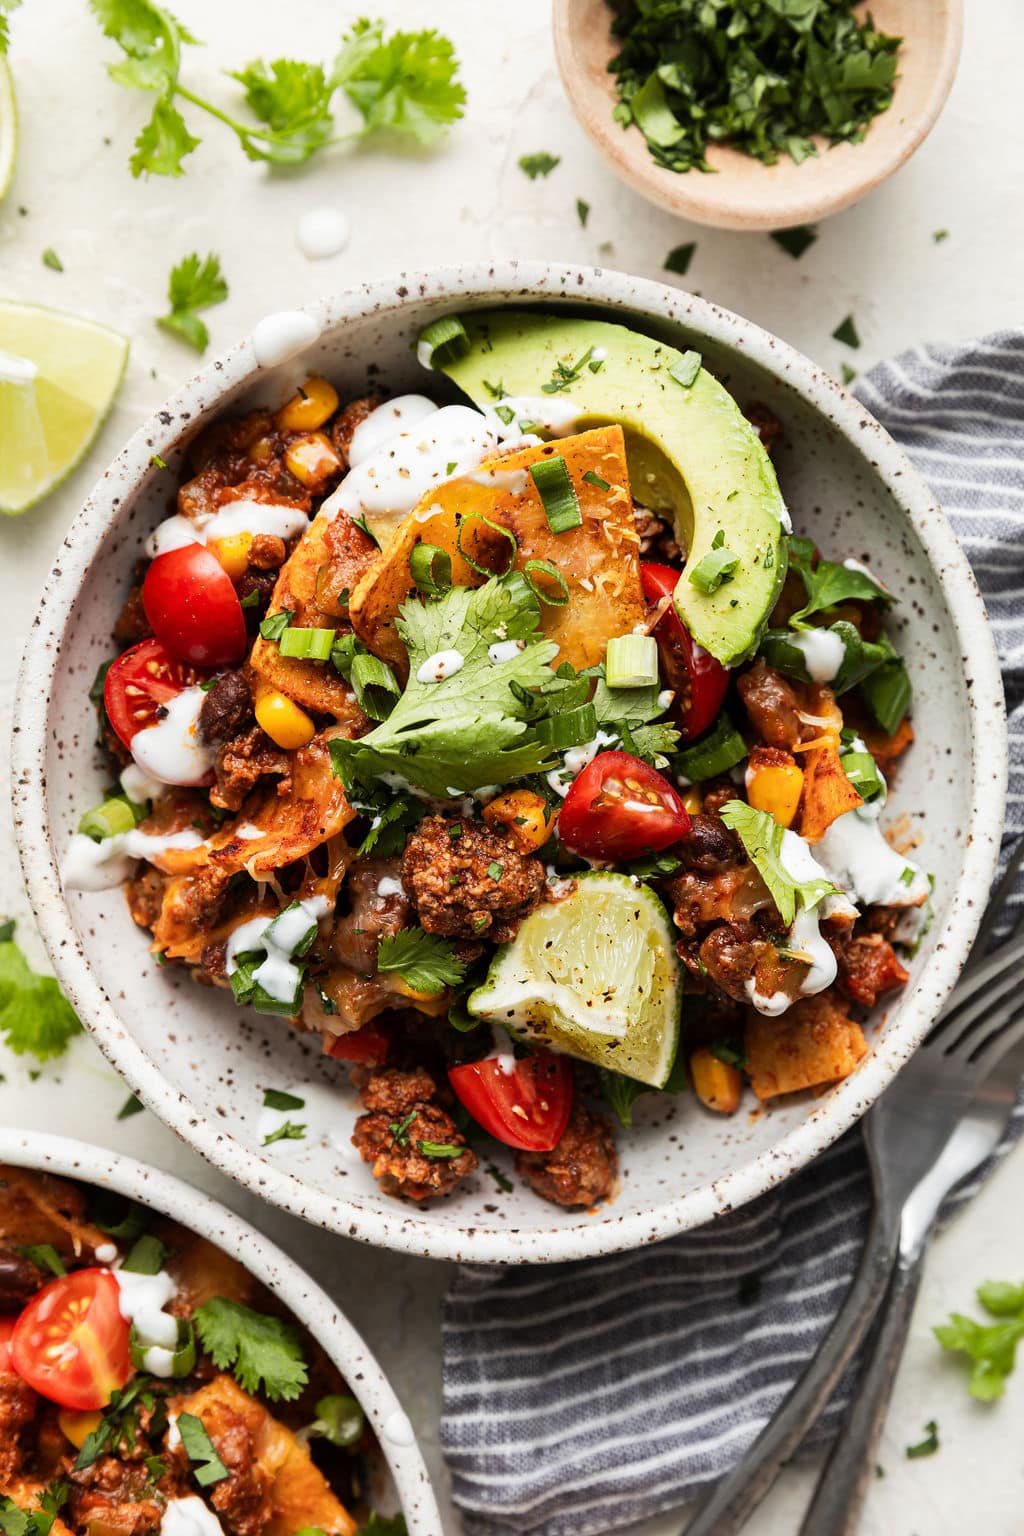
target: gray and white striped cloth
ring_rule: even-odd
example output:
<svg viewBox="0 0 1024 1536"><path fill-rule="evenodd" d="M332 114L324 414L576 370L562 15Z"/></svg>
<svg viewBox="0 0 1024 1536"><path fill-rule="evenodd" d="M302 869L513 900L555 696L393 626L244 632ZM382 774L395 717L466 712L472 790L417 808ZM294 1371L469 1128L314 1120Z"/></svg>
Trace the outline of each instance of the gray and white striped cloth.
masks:
<svg viewBox="0 0 1024 1536"><path fill-rule="evenodd" d="M459 1269L443 1313L444 1383L442 1442L467 1536L578 1536L607 1532L687 1500L729 1471L775 1412L836 1313L853 1274L865 1233L870 1191L861 1138L854 1131L782 1188L704 1228L643 1251L554 1268ZM965 346L917 349L873 369L860 383L858 395L905 448L944 506L977 572L1000 650L1010 712L1010 788L1006 843L1024 828L1024 332L1004 332ZM851 1386L842 1383L808 1444L820 1444L834 1434ZM1024 1105L1019 1107L1014 1130L1024 1129Z"/></svg>

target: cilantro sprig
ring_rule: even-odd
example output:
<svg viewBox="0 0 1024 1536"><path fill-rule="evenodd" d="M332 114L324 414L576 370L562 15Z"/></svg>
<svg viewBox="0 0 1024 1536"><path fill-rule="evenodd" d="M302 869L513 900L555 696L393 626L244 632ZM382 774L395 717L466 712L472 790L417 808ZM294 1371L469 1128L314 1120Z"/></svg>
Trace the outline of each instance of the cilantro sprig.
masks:
<svg viewBox="0 0 1024 1536"><path fill-rule="evenodd" d="M133 175L182 176L183 162L200 144L178 107L185 103L231 129L248 159L282 165L298 165L329 144L359 140L379 131L423 145L433 145L462 114L465 92L458 79L459 64L451 42L434 29L385 35L384 21L360 18L342 38L338 54L331 65L288 59L256 60L229 74L242 88L251 119L244 122L182 82L183 49L200 43L169 11L150 0L88 0L104 33L118 45L124 56L107 69L116 84L156 95L150 118L137 137L129 166ZM7 32L0 14L0 52L4 49ZM335 99L341 92L344 110L336 120ZM11 6L14 0L0 0L0 9Z"/></svg>
<svg viewBox="0 0 1024 1536"><path fill-rule="evenodd" d="M14 1054L32 1054L41 1062L63 1055L72 1037L81 1031L81 1025L54 977L38 974L32 969L14 938L15 922L0 923L0 1032Z"/></svg>
<svg viewBox="0 0 1024 1536"><path fill-rule="evenodd" d="M408 928L382 938L378 950L377 966L379 971L399 973L414 991L436 995L448 987L457 985L465 974L465 964L457 959L450 943L436 935L429 934L420 928Z"/></svg>
<svg viewBox="0 0 1024 1536"><path fill-rule="evenodd" d="M196 252L183 258L171 271L168 286L169 312L158 319L157 324L202 353L210 341L207 326L199 317L198 312L224 302L228 298L229 290L216 254L210 253L202 260Z"/></svg>
<svg viewBox="0 0 1024 1536"><path fill-rule="evenodd" d="M9 13L18 8L22 0L0 0L0 56L5 55L9 44Z"/></svg>
<svg viewBox="0 0 1024 1536"><path fill-rule="evenodd" d="M798 901L804 910L812 910L825 896L836 893L836 887L825 877L815 877L801 881L791 874L783 862L784 830L769 812L761 811L739 800L727 802L720 812L721 820L738 835L749 858L764 881L786 926L790 927L795 919Z"/></svg>
<svg viewBox="0 0 1024 1536"><path fill-rule="evenodd" d="M1015 1369L1017 1345L1024 1336L1024 1283L1017 1285L1001 1282L987 1282L978 1288L977 1297L985 1311L998 1321L990 1324L980 1323L960 1313L952 1313L948 1322L934 1329L935 1336L944 1349L965 1354L971 1363L967 1389L974 1398L988 1402L995 1401L1003 1395L1007 1378Z"/></svg>
<svg viewBox="0 0 1024 1536"><path fill-rule="evenodd" d="M299 1396L309 1377L298 1331L281 1318L257 1312L239 1303L220 1297L213 1297L197 1309L193 1319L200 1342L219 1370L230 1369L243 1389L251 1393L262 1390L269 1399L291 1401Z"/></svg>
<svg viewBox="0 0 1024 1536"><path fill-rule="evenodd" d="M39 1495L36 1507L29 1509L20 1508L10 1496L0 1496L0 1531L6 1536L48 1536L59 1512L69 1495L68 1484L59 1481L47 1488Z"/></svg>

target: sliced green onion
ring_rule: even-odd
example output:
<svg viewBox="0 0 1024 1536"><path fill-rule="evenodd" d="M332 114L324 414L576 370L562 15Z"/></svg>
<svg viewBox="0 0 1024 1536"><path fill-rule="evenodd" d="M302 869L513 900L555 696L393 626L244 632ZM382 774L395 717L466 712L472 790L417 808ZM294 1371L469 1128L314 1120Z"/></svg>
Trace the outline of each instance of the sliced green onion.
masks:
<svg viewBox="0 0 1024 1536"><path fill-rule="evenodd" d="M362 1438L365 1427L365 1415L358 1401L350 1396L338 1394L322 1398L316 1404L317 1417L305 1433L310 1437L324 1437L333 1445L344 1448L353 1445Z"/></svg>
<svg viewBox="0 0 1024 1536"><path fill-rule="evenodd" d="M672 760L672 768L678 775L696 783L724 774L748 756L748 748L729 717L724 711L709 732L698 742L676 754Z"/></svg>
<svg viewBox="0 0 1024 1536"><path fill-rule="evenodd" d="M656 684L659 680L657 643L653 636L631 634L610 638L607 645L605 668L605 681L608 688L631 688Z"/></svg>
<svg viewBox="0 0 1024 1536"><path fill-rule="evenodd" d="M78 828L80 832L98 841L133 830L142 818L142 810L125 796L116 796L108 799L82 816Z"/></svg>
<svg viewBox="0 0 1024 1536"><path fill-rule="evenodd" d="M702 357L700 353L689 349L682 356L668 371L670 377L682 387L689 388L694 384L701 370L702 364Z"/></svg>
<svg viewBox="0 0 1024 1536"><path fill-rule="evenodd" d="M885 785L872 755L866 751L855 751L840 755L840 763L850 782L866 802L885 792Z"/></svg>
<svg viewBox="0 0 1024 1536"><path fill-rule="evenodd" d="M282 632L279 643L280 656L311 661L326 661L330 659L336 633L334 628L326 628L289 627Z"/></svg>
<svg viewBox="0 0 1024 1536"><path fill-rule="evenodd" d="M597 720L594 705L589 702L572 709L538 720L535 727L537 736L540 741L560 751L592 741L597 733Z"/></svg>
<svg viewBox="0 0 1024 1536"><path fill-rule="evenodd" d="M688 578L691 584L706 595L712 595L730 577L740 562L740 556L723 546L713 549L701 559L690 574Z"/></svg>
<svg viewBox="0 0 1024 1536"><path fill-rule="evenodd" d="M351 666L350 681L360 706L370 718L379 721L387 719L402 691L390 667L377 657L370 654L360 654L355 656Z"/></svg>
<svg viewBox="0 0 1024 1536"><path fill-rule="evenodd" d="M419 335L417 346L417 356L423 365L433 369L440 368L469 352L471 344L463 323L457 315L449 315L431 323Z"/></svg>
<svg viewBox="0 0 1024 1536"><path fill-rule="evenodd" d="M457 535L457 551L471 568L486 579L496 575L507 576L513 568L519 545L514 534L510 530L486 517L482 513L472 512L459 517ZM463 531L467 524L474 520L479 520L493 531L498 533L509 542L511 549L508 566L501 572L496 572L479 564L462 546Z"/></svg>
<svg viewBox="0 0 1024 1536"><path fill-rule="evenodd" d="M421 543L414 546L409 559L410 574L418 589L427 596L442 596L451 588L452 582L451 558L448 552L433 544Z"/></svg>
<svg viewBox="0 0 1024 1536"><path fill-rule="evenodd" d="M578 498L563 456L556 456L531 465L529 471L542 501L546 517L552 533L559 534L582 525L583 520Z"/></svg>
<svg viewBox="0 0 1024 1536"><path fill-rule="evenodd" d="M542 602L552 606L566 606L569 601L569 589L566 580L552 563L545 560L532 559L525 562L523 569L524 578L537 598ZM560 590L560 596L556 598L544 590L533 578L535 572L541 573L555 583Z"/></svg>
<svg viewBox="0 0 1024 1536"><path fill-rule="evenodd" d="M177 1319L178 1336L171 1358L169 1375L174 1378L181 1378L190 1375L194 1369L197 1355L194 1331L191 1321L184 1319ZM130 1334L130 1350L131 1362L137 1371L147 1370L147 1352L156 1346L140 1337L137 1328L133 1323Z"/></svg>

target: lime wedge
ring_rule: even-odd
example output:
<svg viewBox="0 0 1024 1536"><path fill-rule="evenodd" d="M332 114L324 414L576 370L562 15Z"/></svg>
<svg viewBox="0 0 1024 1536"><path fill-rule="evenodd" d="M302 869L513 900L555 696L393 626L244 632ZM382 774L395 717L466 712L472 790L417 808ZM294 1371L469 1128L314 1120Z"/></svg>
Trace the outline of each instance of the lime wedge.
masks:
<svg viewBox="0 0 1024 1536"><path fill-rule="evenodd" d="M17 146L17 112L12 78L5 57L0 54L0 201L5 196L13 177Z"/></svg>
<svg viewBox="0 0 1024 1536"><path fill-rule="evenodd" d="M650 889L621 874L602 872L578 876L576 891L563 900L536 908L522 923L516 939L496 952L486 981L468 997L469 1013L570 1054L659 1088L669 1077L677 1049L682 991L681 973L674 947L674 932L664 906Z"/></svg>
<svg viewBox="0 0 1024 1536"><path fill-rule="evenodd" d="M113 401L125 367L130 344L124 336L94 322L38 306L0 301L0 513L19 514L40 501L74 469L88 450Z"/></svg>

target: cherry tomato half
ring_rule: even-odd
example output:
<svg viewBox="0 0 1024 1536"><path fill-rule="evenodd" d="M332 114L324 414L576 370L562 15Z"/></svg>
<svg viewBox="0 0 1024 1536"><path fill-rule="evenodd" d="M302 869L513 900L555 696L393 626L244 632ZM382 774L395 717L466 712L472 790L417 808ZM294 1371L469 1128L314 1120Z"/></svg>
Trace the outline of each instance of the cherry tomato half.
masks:
<svg viewBox="0 0 1024 1536"><path fill-rule="evenodd" d="M356 1031L332 1038L325 1037L323 1049L325 1054L337 1060L379 1065L386 1061L390 1047L390 1038L384 1030L372 1024L368 1024Z"/></svg>
<svg viewBox="0 0 1024 1536"><path fill-rule="evenodd" d="M118 657L108 670L104 685L104 705L111 724L124 745L130 748L133 737L140 731L158 723L158 711L185 689L205 679L205 673L175 659L159 640L151 638L140 642Z"/></svg>
<svg viewBox="0 0 1024 1536"><path fill-rule="evenodd" d="M598 754L572 783L559 816L559 835L565 846L586 857L608 860L631 859L669 847L690 831L690 818L676 789L663 775L640 759L624 752L613 751Z"/></svg>
<svg viewBox="0 0 1024 1536"><path fill-rule="evenodd" d="M9 1348L14 1371L43 1397L64 1407L76 1410L99 1410L107 1405L113 1392L125 1385L132 1373L129 1338L130 1326L119 1310L119 1285L109 1270L89 1267L50 1282L33 1297L16 1320Z"/></svg>
<svg viewBox="0 0 1024 1536"><path fill-rule="evenodd" d="M16 1318L0 1316L0 1375L13 1369L10 1362L9 1344L15 1326Z"/></svg>
<svg viewBox="0 0 1024 1536"><path fill-rule="evenodd" d="M702 734L719 714L728 686L729 672L716 659L694 642L674 605L670 605L654 630L664 682L676 693L674 709L685 739L693 739ZM644 594L649 603L655 604L664 597L673 595L680 573L670 566L645 561L640 567Z"/></svg>
<svg viewBox="0 0 1024 1536"><path fill-rule="evenodd" d="M213 554L200 544L192 543L157 556L149 566L143 584L142 599L147 618L156 635L174 656L196 665L212 667L227 665L242 659L247 645L245 616L230 578Z"/></svg>
<svg viewBox="0 0 1024 1536"><path fill-rule="evenodd" d="M487 1132L506 1145L528 1151L550 1151L558 1144L566 1128L573 1100L572 1068L567 1057L540 1048L528 1057L493 1056L449 1069L449 1083L464 1107Z"/></svg>

